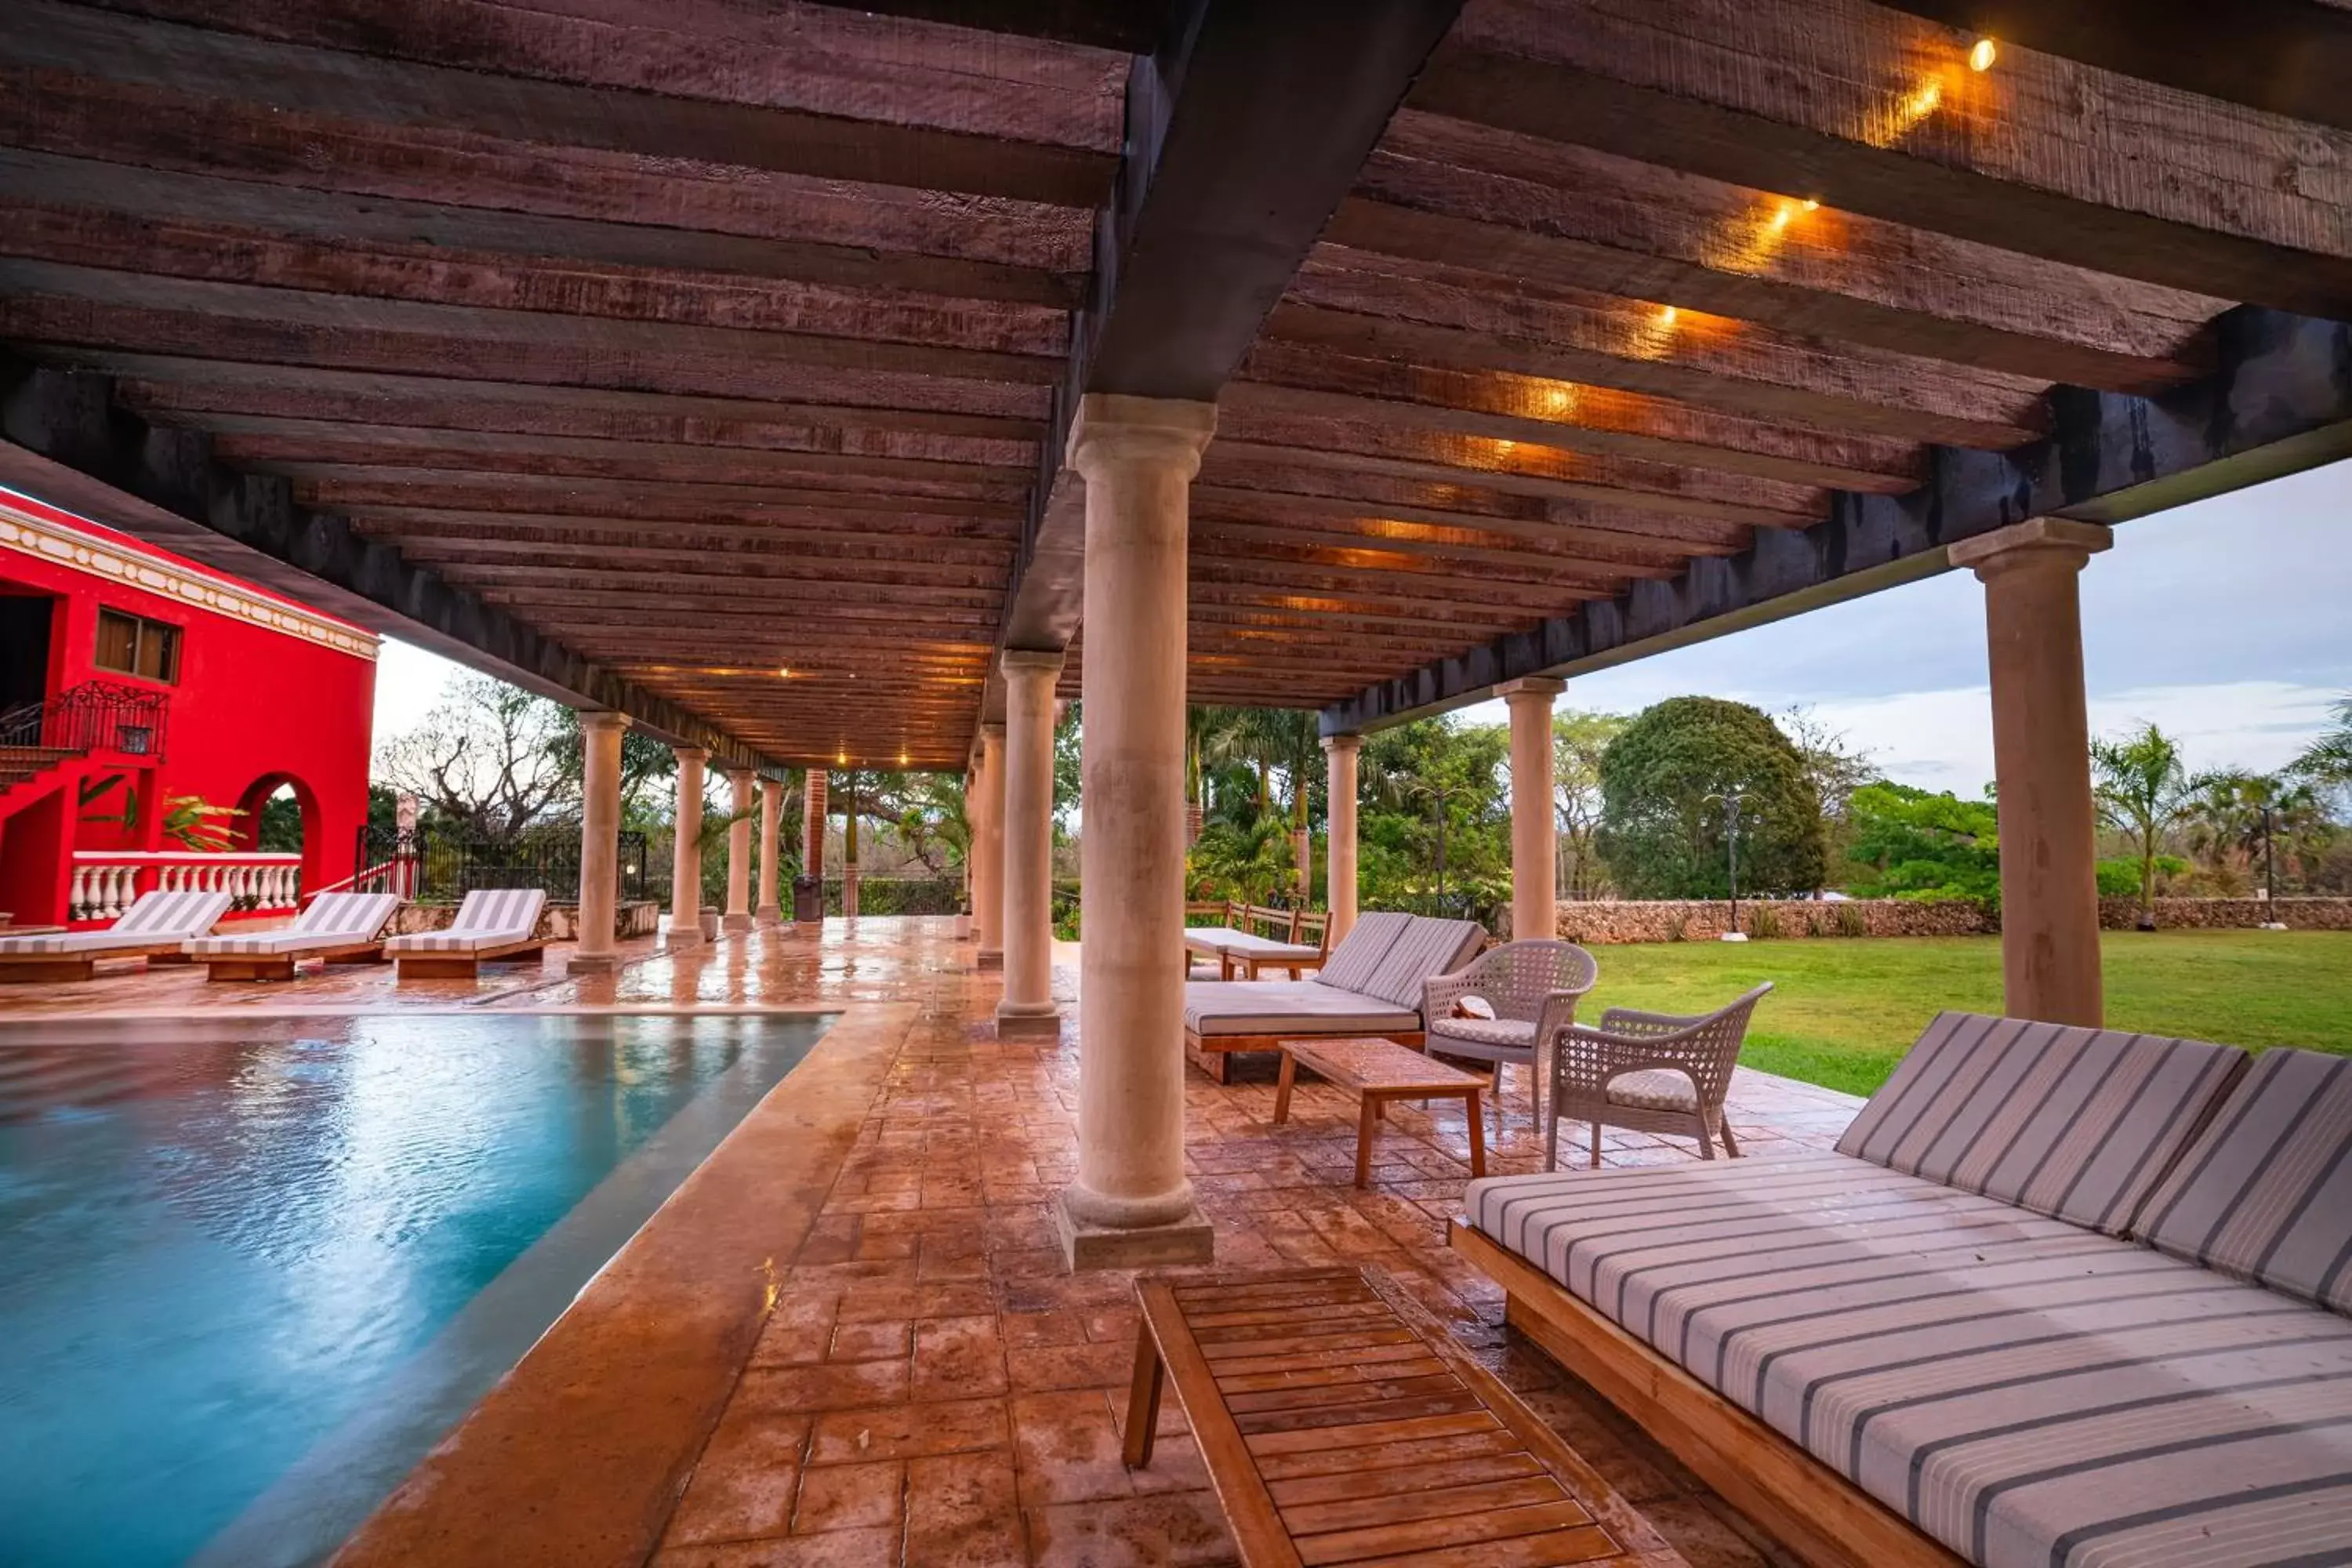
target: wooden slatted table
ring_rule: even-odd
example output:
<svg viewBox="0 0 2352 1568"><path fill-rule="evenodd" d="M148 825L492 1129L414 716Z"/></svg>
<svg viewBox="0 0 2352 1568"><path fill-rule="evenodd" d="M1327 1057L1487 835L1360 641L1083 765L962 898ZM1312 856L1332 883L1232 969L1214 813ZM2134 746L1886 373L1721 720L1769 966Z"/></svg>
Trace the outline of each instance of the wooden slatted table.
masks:
<svg viewBox="0 0 2352 1568"><path fill-rule="evenodd" d="M1377 1124L1390 1100L1404 1099L1458 1098L1465 1100L1472 1177L1486 1175L1484 1135L1479 1100L1492 1081L1487 1075L1467 1072L1432 1058L1421 1051L1383 1037L1346 1037L1321 1039L1281 1039L1278 1044L1282 1056L1272 1121L1286 1122L1297 1067L1304 1064L1334 1085L1360 1096L1359 1129L1355 1186L1368 1187L1371 1150Z"/></svg>
<svg viewBox="0 0 2352 1568"><path fill-rule="evenodd" d="M1130 1468L1149 1465L1163 1388L1171 1387L1189 1421L1247 1568L1532 1568L1571 1563L1684 1568L1683 1559L1556 1435L1454 1342L1446 1331L1376 1269L1333 1268L1194 1279L1146 1278L1138 1281L1142 1314L1124 1455Z"/></svg>

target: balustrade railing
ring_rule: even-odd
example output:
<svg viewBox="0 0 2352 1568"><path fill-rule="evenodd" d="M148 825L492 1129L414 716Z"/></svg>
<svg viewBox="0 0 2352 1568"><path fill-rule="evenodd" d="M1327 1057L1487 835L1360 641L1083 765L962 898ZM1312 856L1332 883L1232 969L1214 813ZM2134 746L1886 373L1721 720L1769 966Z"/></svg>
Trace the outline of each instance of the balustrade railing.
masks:
<svg viewBox="0 0 2352 1568"><path fill-rule="evenodd" d="M252 852L207 853L174 851L76 851L69 891L69 917L73 922L108 922L121 917L142 894L156 891L226 891L232 895L231 919L290 914L299 906L301 858L299 854Z"/></svg>

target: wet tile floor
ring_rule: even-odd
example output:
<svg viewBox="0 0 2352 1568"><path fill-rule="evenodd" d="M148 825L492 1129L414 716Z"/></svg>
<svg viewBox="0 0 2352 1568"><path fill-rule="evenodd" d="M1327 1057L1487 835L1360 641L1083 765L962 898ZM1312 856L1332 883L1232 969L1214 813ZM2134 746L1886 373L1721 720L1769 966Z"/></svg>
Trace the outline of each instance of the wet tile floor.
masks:
<svg viewBox="0 0 2352 1568"><path fill-rule="evenodd" d="M691 1006L910 1002L919 1005L814 1225L781 1277L774 1310L665 1528L657 1568L1176 1564L1230 1563L1233 1550L1197 1453L1171 1401L1152 1464L1131 1473L1118 1460L1137 1325L1129 1275L1066 1272L1055 1245L1051 1202L1076 1167L1076 950L1056 954L1066 1022L1059 1039L998 1042L991 1020L1001 977L977 972L944 921L870 920L814 934L766 931L670 953L640 940L617 974L568 978L559 947L544 967L477 982L394 988L382 972L342 973L286 987L212 987L169 972L31 991L38 1013L224 1005ZM1257 1058L1228 1087L1192 1074L1188 1086L1188 1157L1202 1207L1216 1226L1219 1268L1363 1263L1384 1268L1478 1353L1699 1568L1745 1568L1784 1561L1762 1535L1588 1389L1500 1327L1501 1294L1443 1243L1467 1175L1467 1134L1459 1104L1398 1105L1382 1126L1367 1191L1352 1188L1356 1117L1352 1100L1319 1083L1301 1084L1288 1124L1272 1126L1273 1062ZM1730 1100L1733 1126L1751 1158L1832 1143L1859 1104L1849 1097L1742 1070ZM1490 1160L1499 1173L1539 1168L1523 1074L1513 1074ZM1603 1135L1604 1161L1626 1165L1694 1158L1689 1143L1611 1130ZM1563 1131L1562 1163L1582 1163L1581 1132Z"/></svg>

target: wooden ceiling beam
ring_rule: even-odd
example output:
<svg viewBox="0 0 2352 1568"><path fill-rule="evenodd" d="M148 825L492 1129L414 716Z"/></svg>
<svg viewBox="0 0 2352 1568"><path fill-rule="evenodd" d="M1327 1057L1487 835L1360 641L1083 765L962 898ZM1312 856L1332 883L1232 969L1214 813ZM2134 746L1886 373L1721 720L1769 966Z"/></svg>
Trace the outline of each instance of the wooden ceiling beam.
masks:
<svg viewBox="0 0 2352 1568"><path fill-rule="evenodd" d="M2019 48L1981 72L1969 68L1969 37L1897 11L1845 0L1834 5L1682 0L1671 5L1544 5L1533 0L1505 0L1473 11L1416 82L1412 107L1503 130L1581 145L1738 184L1813 197L1831 207L2079 267L2213 296L2326 316L2352 313L2352 237L2336 172L2352 163L2352 132L2262 112Z"/></svg>
<svg viewBox="0 0 2352 1568"><path fill-rule="evenodd" d="M821 557L803 548L780 551L637 546L583 552L577 546L505 541L423 541L403 538L404 554L463 573L541 566L574 572L583 582L631 578L648 574L693 573L699 567L751 584L787 583L814 591L839 591L856 597L868 590L908 591L910 609L931 602L916 589L946 589L1002 592L1003 563L952 563L872 555L841 558Z"/></svg>
<svg viewBox="0 0 2352 1568"><path fill-rule="evenodd" d="M1220 396L1221 410L1324 417L1407 429L1439 430L1744 475L1796 485L1896 494L1916 484L1924 468L1915 447L1898 440L1831 433L1742 418L1669 400L1581 384L1493 373L1467 373L1322 352L1268 341L1254 350L1239 379Z"/></svg>
<svg viewBox="0 0 2352 1568"><path fill-rule="evenodd" d="M1270 505L1303 517L1377 518L1454 527L1474 527L1540 540L1625 538L1639 543L1689 545L1695 553L1745 547L1753 530L1748 525L1680 513L1638 512L1578 501L1517 496L1465 483L1429 483L1375 474L1303 468L1268 463L1235 464L1219 458L1213 445L1193 493L1197 504L1245 509L1249 516L1262 515Z"/></svg>
<svg viewBox="0 0 2352 1568"><path fill-rule="evenodd" d="M289 386L268 388L157 381L118 382L122 405L160 422L197 426L223 435L275 435L384 429L532 437L684 447L824 453L839 458L945 462L1028 470L1037 454L1033 432L1024 422L973 420L976 425L1005 426L1005 435L940 432L887 425L870 410L852 419L828 418L833 410L812 407L786 418L745 418L617 410L578 410L547 403L468 398L464 383L451 383L441 396L414 391L388 396Z"/></svg>
<svg viewBox="0 0 2352 1568"><path fill-rule="evenodd" d="M1018 510L996 500L781 486L688 485L667 481L594 479L556 476L385 468L305 479L296 488L308 504L336 508L423 506L448 510L619 515L643 509L647 521L689 521L734 515L762 507L829 509L839 513L845 526L865 526L862 513L899 511L1009 521Z"/></svg>
<svg viewBox="0 0 2352 1568"><path fill-rule="evenodd" d="M860 12L939 23L995 34L1015 36L1128 54L1149 54L1158 46L1173 7L1158 0L817 0L817 4L848 5Z"/></svg>
<svg viewBox="0 0 2352 1568"><path fill-rule="evenodd" d="M1471 275L1448 275L1444 281L1317 270L1312 264L1267 326L1276 340L1456 371L1490 372L1593 384L1686 402L1752 419L1923 442L1999 449L2033 439L2046 426L2039 384L1991 373L1845 345L1826 346L1728 318L1611 297L1532 298L1504 284L1474 289Z"/></svg>
<svg viewBox="0 0 2352 1568"><path fill-rule="evenodd" d="M1634 460L1592 458L1555 447L1444 433L1342 426L1325 421L1253 417L1236 421L1237 430L1218 437L1224 461L1332 469L1440 484L1474 483L1507 494L1582 502L1626 511L1702 517L1752 526L1801 525L1824 514L1832 492Z"/></svg>
<svg viewBox="0 0 2352 1568"><path fill-rule="evenodd" d="M503 545L557 552L601 552L616 544L725 552L738 551L835 559L920 559L928 562L1002 568L1012 559L1013 542L1007 537L971 537L949 531L910 533L898 527L882 535L862 529L787 527L774 524L663 524L650 530L640 519L542 517L491 513L432 513L417 509L403 518L358 510L346 514L361 531L416 544Z"/></svg>
<svg viewBox="0 0 2352 1568"><path fill-rule="evenodd" d="M332 11L313 7L299 21L320 24L304 43L286 43L94 10L52 0L16 0L0 12L0 59L28 68L196 95L236 98L277 110L364 120L387 131L454 131L520 143L583 147L648 159L724 165L1069 206L1092 206L1110 183L1116 160L1106 151L703 98L663 96L650 79L635 89L493 72L536 68L531 60L472 54L464 68L386 57L394 50L487 40L488 30L427 27L436 14L373 8L363 28L331 29ZM216 26L237 26L254 16L252 6L188 7ZM566 60L535 67L585 74L595 57L581 48Z"/></svg>
<svg viewBox="0 0 2352 1568"><path fill-rule="evenodd" d="M1368 552L1500 567L1511 572L1543 572L1557 566L1595 574L1625 577L1673 575L1689 557L1664 551L1643 556L1612 551L1542 549L1500 536L1461 533L1460 537L1443 540L1337 528L1319 528L1282 521L1247 522L1194 518L1192 537L1196 549L1228 541L1248 551L1279 546L1345 552ZM1488 542L1465 542L1472 538L1484 538Z"/></svg>
<svg viewBox="0 0 2352 1568"><path fill-rule="evenodd" d="M1328 244L1734 317L1798 336L1830 339L2050 381L2137 392L2154 392L2200 374L2210 356L2203 328L2231 301L2115 277L1806 202L1814 195L1732 185L1595 151L1411 111L1402 115L1325 237Z"/></svg>

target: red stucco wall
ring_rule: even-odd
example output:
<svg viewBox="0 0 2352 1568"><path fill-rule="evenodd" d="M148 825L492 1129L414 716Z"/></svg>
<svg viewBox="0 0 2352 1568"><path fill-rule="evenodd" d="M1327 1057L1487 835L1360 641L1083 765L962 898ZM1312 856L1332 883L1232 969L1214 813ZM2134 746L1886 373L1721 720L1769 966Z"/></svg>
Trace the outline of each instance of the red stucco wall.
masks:
<svg viewBox="0 0 2352 1568"><path fill-rule="evenodd" d="M255 805L279 782L292 782L303 806L305 889L318 889L351 875L356 831L365 820L375 663L372 658L163 593L121 583L0 542L0 594L37 593L53 596L47 691L51 696L92 679L168 692L170 710L161 768L139 768L140 821L128 833L114 824L74 822L76 848L162 848L158 806L167 797L194 795L221 805ZM60 920L69 861L55 842L66 818L81 813L26 809L0 817L0 905L23 923ZM96 667L97 620L102 605L182 627L179 679L167 687ZM115 549L135 552L187 579L216 583L235 581L80 519L0 491L0 509L71 528ZM254 819L238 823L249 843ZM103 805L120 808L120 788ZM334 622L349 637L366 635Z"/></svg>

